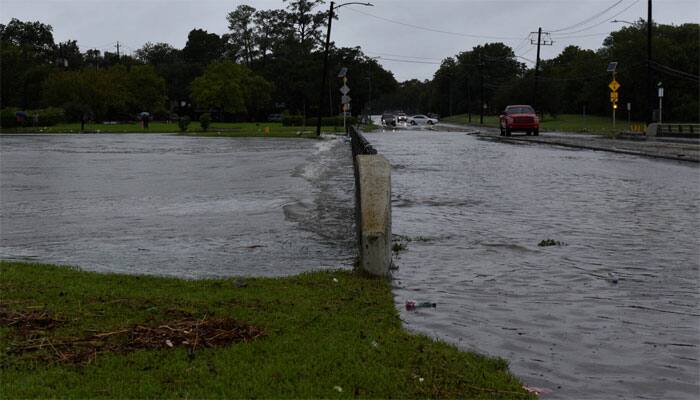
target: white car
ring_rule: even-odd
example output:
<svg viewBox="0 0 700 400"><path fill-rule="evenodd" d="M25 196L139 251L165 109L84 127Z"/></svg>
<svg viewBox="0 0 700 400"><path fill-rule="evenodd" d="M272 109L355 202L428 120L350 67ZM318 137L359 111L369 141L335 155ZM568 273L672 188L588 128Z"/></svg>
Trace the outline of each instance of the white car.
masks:
<svg viewBox="0 0 700 400"><path fill-rule="evenodd" d="M438 123L438 120L434 118L431 118L425 115L415 115L408 118L408 123L412 125L432 125Z"/></svg>

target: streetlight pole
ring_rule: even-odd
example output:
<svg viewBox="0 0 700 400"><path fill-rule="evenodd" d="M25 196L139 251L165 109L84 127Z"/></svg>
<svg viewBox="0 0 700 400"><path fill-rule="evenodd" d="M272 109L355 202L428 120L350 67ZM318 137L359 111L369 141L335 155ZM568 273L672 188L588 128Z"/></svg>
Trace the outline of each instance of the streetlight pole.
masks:
<svg viewBox="0 0 700 400"><path fill-rule="evenodd" d="M334 10L347 5L354 5L373 6L373 4L369 3L352 2L341 4L336 7L334 2L331 1L330 5L326 39L325 45L323 69L322 76L321 85L318 108L316 133L319 137L321 133L322 105L326 84L327 76L329 47L330 43L331 27L334 14Z"/></svg>
<svg viewBox="0 0 700 400"><path fill-rule="evenodd" d="M652 28L653 24L652 19L652 0L648 0L648 8L647 31L647 86L648 106L649 108L647 118L648 123L651 123L653 118L653 93L652 78L653 80L652 71Z"/></svg>

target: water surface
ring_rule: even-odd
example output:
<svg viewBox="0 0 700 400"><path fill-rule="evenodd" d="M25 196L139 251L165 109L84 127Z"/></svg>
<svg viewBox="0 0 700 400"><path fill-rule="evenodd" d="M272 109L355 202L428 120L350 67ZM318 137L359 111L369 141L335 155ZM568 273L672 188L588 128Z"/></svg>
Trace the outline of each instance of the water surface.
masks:
<svg viewBox="0 0 700 400"><path fill-rule="evenodd" d="M406 300L437 302L438 308L401 313L409 328L453 342L464 348L507 358L513 371L529 384L553 390L552 398L697 398L700 393L699 347L700 343L700 170L694 165L601 152L583 151L537 145L496 143L459 133L397 131L366 135L370 141L392 164L393 232L409 246L398 258L399 270L395 272L395 299L400 309ZM550 238L563 244L539 248L538 242Z"/></svg>
<svg viewBox="0 0 700 400"><path fill-rule="evenodd" d="M35 135L0 136L0 258L74 265L91 270L199 278L238 275L279 276L325 267L348 268L354 256L352 174L352 164L348 146L339 139L321 140L242 138L195 138L161 135Z"/></svg>

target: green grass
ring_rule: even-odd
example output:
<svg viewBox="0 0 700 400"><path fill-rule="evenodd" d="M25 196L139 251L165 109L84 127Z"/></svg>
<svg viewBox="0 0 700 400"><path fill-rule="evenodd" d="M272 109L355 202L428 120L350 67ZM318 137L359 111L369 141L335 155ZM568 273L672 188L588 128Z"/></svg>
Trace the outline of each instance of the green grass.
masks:
<svg viewBox="0 0 700 400"><path fill-rule="evenodd" d="M0 261L0 309L22 312L45 310L62 323L51 329L34 332L34 343L55 343L100 332L113 332L136 324L150 326L166 324L176 316L188 315L198 319L231 318L254 325L266 332L264 337L223 347L196 350L194 357L189 357L185 348L179 347L116 353L98 353L94 361L80 364L41 360L40 355L51 357L52 349L47 345L37 352L15 354L12 350L29 343L16 327L0 326L0 398L94 397L143 398L151 397L238 398L339 398L358 397L385 398L530 398L516 378L509 374L506 361L458 351L454 346L405 332L395 308L389 282L346 271L321 271L284 278L249 278L243 279L195 280L82 272L74 268Z"/></svg>
<svg viewBox="0 0 700 400"><path fill-rule="evenodd" d="M541 123L540 131L557 131L581 133L589 133L605 135L612 135L630 128L626 119L626 114L622 115L618 115L618 119L615 128L612 127L612 117L588 116L584 117L578 114L566 114L553 117L549 115L545 116ZM468 116L465 114L443 118L444 122L463 124L468 124ZM484 116L484 126L495 127L499 126L499 116ZM479 125L479 116L472 115L472 123L469 125ZM632 125L639 125L643 123L632 121Z"/></svg>
<svg viewBox="0 0 700 400"><path fill-rule="evenodd" d="M212 123L207 132L203 132L198 122L194 121L189 126L185 135L196 136L223 137L315 137L315 126L297 127L286 127L279 123ZM99 124L85 124L84 133L166 133L181 134L177 123L151 122L148 129L143 129L139 123ZM0 129L0 133L80 133L80 123L68 123L47 127L5 128ZM343 133L343 127L323 126L321 131L326 132Z"/></svg>

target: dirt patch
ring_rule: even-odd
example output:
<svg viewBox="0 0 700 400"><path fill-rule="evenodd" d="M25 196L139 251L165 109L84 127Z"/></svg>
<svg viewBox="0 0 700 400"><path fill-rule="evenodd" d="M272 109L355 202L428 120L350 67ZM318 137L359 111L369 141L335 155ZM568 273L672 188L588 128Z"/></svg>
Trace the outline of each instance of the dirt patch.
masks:
<svg viewBox="0 0 700 400"><path fill-rule="evenodd" d="M88 364L95 361L100 353L124 353L144 349L171 349L179 347L186 348L190 357L194 357L195 352L202 348L223 347L233 343L250 341L265 335L261 329L230 319L220 318L202 319L187 318L164 322L154 326L135 325L113 331L92 334L81 338L51 338L46 335L35 337L27 337L19 342L11 343L7 353L17 355L21 358L75 364Z"/></svg>

